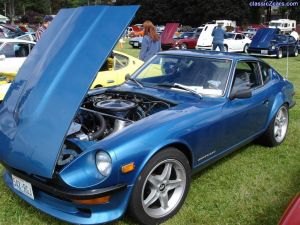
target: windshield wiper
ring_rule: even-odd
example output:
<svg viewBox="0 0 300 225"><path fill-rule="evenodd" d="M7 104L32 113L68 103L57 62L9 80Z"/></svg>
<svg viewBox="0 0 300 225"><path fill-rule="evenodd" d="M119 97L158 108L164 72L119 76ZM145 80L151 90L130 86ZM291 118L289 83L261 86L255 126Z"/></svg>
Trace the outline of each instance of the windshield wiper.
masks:
<svg viewBox="0 0 300 225"><path fill-rule="evenodd" d="M145 88L144 87L141 82L137 81L136 79L132 77L128 74L125 76L125 80L128 81L128 80L132 81L136 84L141 88Z"/></svg>
<svg viewBox="0 0 300 225"><path fill-rule="evenodd" d="M203 98L203 96L199 93L195 91L194 90L187 87L183 85L176 83L162 83L155 86L164 87L175 88L184 90L188 92L198 96L198 97Z"/></svg>

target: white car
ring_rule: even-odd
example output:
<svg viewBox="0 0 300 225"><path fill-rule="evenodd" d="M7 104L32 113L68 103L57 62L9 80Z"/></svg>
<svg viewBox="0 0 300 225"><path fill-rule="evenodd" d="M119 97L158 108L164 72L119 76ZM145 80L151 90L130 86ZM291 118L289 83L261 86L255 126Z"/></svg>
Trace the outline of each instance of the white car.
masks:
<svg viewBox="0 0 300 225"><path fill-rule="evenodd" d="M35 45L35 42L17 39L0 39L0 75L6 75L12 73L16 73L22 65L29 54Z"/></svg>
<svg viewBox="0 0 300 225"><path fill-rule="evenodd" d="M233 52L243 52L247 53L249 45L250 45L251 41L251 39L250 39L243 34L241 33L227 33L227 37L228 38L224 39L224 51Z"/></svg>
<svg viewBox="0 0 300 225"><path fill-rule="evenodd" d="M14 39L17 39L31 41L36 42L36 39L35 32L28 32L23 35L19 36Z"/></svg>

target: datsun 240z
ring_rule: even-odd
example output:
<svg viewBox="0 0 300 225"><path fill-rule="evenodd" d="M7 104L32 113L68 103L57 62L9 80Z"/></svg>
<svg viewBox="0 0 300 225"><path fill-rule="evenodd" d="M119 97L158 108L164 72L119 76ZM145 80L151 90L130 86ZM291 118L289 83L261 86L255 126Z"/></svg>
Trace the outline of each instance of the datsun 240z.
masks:
<svg viewBox="0 0 300 225"><path fill-rule="evenodd" d="M139 7L133 6L120 7L99 6L61 10L25 62L7 93L0 107L0 161L5 168L4 179L8 187L21 198L38 209L59 219L78 224L96 224L109 222L120 218L127 209L136 220L143 224L158 224L176 214L183 204L189 189L192 173L198 171L242 146L258 138L268 146L276 146L283 142L287 133L289 117L289 109L295 104L293 100L294 90L293 85L270 66L257 58L229 53L174 50L160 53L147 62L131 76L127 76L127 81L119 86L89 90L99 70L135 14Z"/></svg>

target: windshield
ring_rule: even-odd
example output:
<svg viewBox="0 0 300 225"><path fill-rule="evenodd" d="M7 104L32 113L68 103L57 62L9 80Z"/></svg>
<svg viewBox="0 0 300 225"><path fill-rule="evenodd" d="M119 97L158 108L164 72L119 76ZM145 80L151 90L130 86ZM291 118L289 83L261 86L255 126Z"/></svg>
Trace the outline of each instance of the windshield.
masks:
<svg viewBox="0 0 300 225"><path fill-rule="evenodd" d="M181 39L193 37L193 35L196 33L192 32L186 32L182 33L179 37Z"/></svg>
<svg viewBox="0 0 300 225"><path fill-rule="evenodd" d="M270 21L269 26L282 27L282 23L276 22L271 22Z"/></svg>
<svg viewBox="0 0 300 225"><path fill-rule="evenodd" d="M276 41L282 42L287 41L287 37L283 35L276 35L275 38Z"/></svg>
<svg viewBox="0 0 300 225"><path fill-rule="evenodd" d="M161 55L157 55L134 75L134 78L146 86L161 86L165 84L178 84L190 89L202 95L222 96L224 94L225 88L231 65L231 60L221 59L202 58L198 57L179 56Z"/></svg>
<svg viewBox="0 0 300 225"><path fill-rule="evenodd" d="M226 33L226 39L233 39L235 36L235 34L231 33Z"/></svg>

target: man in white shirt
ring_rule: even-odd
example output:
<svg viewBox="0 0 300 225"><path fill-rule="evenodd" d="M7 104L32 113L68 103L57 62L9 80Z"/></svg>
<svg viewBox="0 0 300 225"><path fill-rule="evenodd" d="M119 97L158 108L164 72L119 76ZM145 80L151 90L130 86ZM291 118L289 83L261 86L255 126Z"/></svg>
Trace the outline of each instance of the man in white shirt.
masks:
<svg viewBox="0 0 300 225"><path fill-rule="evenodd" d="M299 40L299 36L295 29L293 27L291 34L290 35L294 37L296 40L297 42Z"/></svg>

